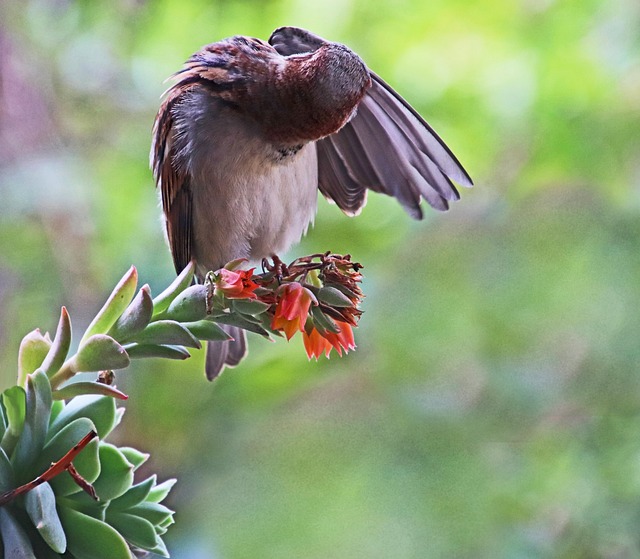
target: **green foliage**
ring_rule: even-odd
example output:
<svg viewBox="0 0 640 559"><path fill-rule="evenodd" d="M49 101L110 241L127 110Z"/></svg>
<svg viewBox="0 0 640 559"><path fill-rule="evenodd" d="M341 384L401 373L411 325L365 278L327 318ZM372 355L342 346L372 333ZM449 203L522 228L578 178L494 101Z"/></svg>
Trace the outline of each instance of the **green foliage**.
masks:
<svg viewBox="0 0 640 559"><path fill-rule="evenodd" d="M146 284L136 295L137 271L133 267L124 275L85 332L76 353L68 357L71 340L71 320L63 307L54 341L37 330L25 336L19 350L19 379L24 385L11 387L2 394L0 456L0 505L5 507L0 518L0 535L5 559L15 558L18 548L23 557L59 557L127 559L135 549L169 557L162 537L173 520L173 512L162 504L173 484L172 480L157 486L155 475L134 485L134 472L149 456L131 448L121 448L104 441L122 419L124 409L117 410L115 400L128 397L111 385L113 370L128 367L131 357L189 357L188 348L201 349L200 337L209 340L229 340L216 321L237 324L267 336L273 331L270 319L264 321L267 329L260 328L257 316L275 314L278 300L276 294L284 283L290 286L300 275L306 276L305 266L324 267L349 262L326 253L318 265L314 256L291 263L287 279L270 272L254 277L252 271L228 272L228 280L191 286L195 266L191 263L156 301L158 310ZM350 298L327 296L322 311L357 313ZM102 371L96 382L74 380L76 373ZM253 291L257 291L271 303L261 302ZM332 282L340 280L340 273L334 272ZM331 294L331 286L321 287ZM296 282L299 291L306 289Z"/></svg>
<svg viewBox="0 0 640 559"><path fill-rule="evenodd" d="M14 385L16 353L23 334L53 315L65 301L73 301L74 326L87 323L126 267L134 261L155 295L176 277L161 230L157 197L148 167L150 128L166 79L201 45L238 33L264 38L279 25L299 25L353 47L374 70L406 97L446 140L477 182L447 214L426 213L424 223L411 223L391 199L371 193L362 215L350 220L324 201L300 252L351 251L365 263L366 312L356 335L357 351L343 359L309 364L296 344L252 339L248 360L210 386L202 383L202 351L184 363L138 357L161 351L185 360L186 351L138 346L128 374L118 374L118 387L133 400L121 424L128 444L153 450L160 479L180 473L180 483L171 494L182 520L165 537L174 557L416 559L451 557L533 558L638 557L640 422L640 318L640 200L638 188L640 28L637 0L484 0L378 0L300 1L296 0L52 2L45 0L0 1L3 88L0 145L0 339L0 378L3 388Z"/></svg>
<svg viewBox="0 0 640 559"><path fill-rule="evenodd" d="M0 533L4 559L66 557L80 559L130 559L133 549L147 550L168 557L168 553L161 537L173 520L173 511L160 504L174 480L157 485L155 475L134 485L134 472L148 457L132 449L121 449L104 441L118 423L122 414L117 412L113 398L105 396L87 396L74 398L67 404L58 405L57 414L52 415L52 391L46 374L41 370L27 376L25 405L12 406L9 402L19 400L22 393L14 387L3 392L0 414L5 424L13 424L20 433L14 448L3 442L0 446L0 487L5 493L15 489L19 492L0 508ZM99 433L99 441L94 439L83 448L73 461L80 483L66 470L45 481L49 466L62 458L90 432ZM92 499L81 488L90 483L98 498ZM18 488L25 484L30 484L23 497Z"/></svg>

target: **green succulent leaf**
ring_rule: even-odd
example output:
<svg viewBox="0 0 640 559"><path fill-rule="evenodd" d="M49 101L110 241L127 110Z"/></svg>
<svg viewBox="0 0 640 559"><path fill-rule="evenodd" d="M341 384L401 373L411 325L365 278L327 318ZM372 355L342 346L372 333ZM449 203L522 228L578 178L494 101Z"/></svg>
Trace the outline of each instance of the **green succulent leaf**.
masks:
<svg viewBox="0 0 640 559"><path fill-rule="evenodd" d="M65 533L60 521L56 507L55 495L50 485L45 482L27 493L25 497L25 508L35 527L51 549L58 553L64 553L66 550L66 538Z"/></svg>
<svg viewBox="0 0 640 559"><path fill-rule="evenodd" d="M145 284L138 293L131 303L111 328L108 333L110 336L119 341L124 341L129 339L136 334L144 330L151 320L153 313L154 307L149 286Z"/></svg>
<svg viewBox="0 0 640 559"><path fill-rule="evenodd" d="M161 504L152 502L144 501L128 509L128 512L144 518L154 525L160 525L167 521L167 519L172 519L174 514L172 510Z"/></svg>
<svg viewBox="0 0 640 559"><path fill-rule="evenodd" d="M0 444L7 454L11 455L15 447L15 445L23 429L24 425L26 406L26 391L20 386L14 386L2 392L2 403L5 411L7 422L7 427Z"/></svg>
<svg viewBox="0 0 640 559"><path fill-rule="evenodd" d="M1 441L7 429L7 421L6 419L4 410L1 404L0 405L0 441Z"/></svg>
<svg viewBox="0 0 640 559"><path fill-rule="evenodd" d="M65 507L72 508L77 511L102 521L105 521L105 513L109 503L108 501L97 501L85 492L80 490L72 495L57 498L58 507Z"/></svg>
<svg viewBox="0 0 640 559"><path fill-rule="evenodd" d="M49 351L52 344L48 334L42 335L39 329L35 329L24 337L21 342L19 349L18 362L18 385L25 386L27 375L32 373L40 367Z"/></svg>
<svg viewBox="0 0 640 559"><path fill-rule="evenodd" d="M147 344L137 344L129 344L124 347L131 359L150 358L154 357L167 359L180 360L187 359L191 357L190 353L184 348L179 346Z"/></svg>
<svg viewBox="0 0 640 559"><path fill-rule="evenodd" d="M154 317L165 311L178 295L191 285L194 276L195 268L195 264L192 260L174 280L167 289L166 289L153 300L154 309L153 314Z"/></svg>
<svg viewBox="0 0 640 559"><path fill-rule="evenodd" d="M199 340L216 341L229 341L231 338L228 333L215 323L210 320L200 320L200 321L181 323L186 328Z"/></svg>
<svg viewBox="0 0 640 559"><path fill-rule="evenodd" d="M164 543L159 536L156 540L156 545L154 548L147 550L152 553L166 558L170 557L169 553Z"/></svg>
<svg viewBox="0 0 640 559"><path fill-rule="evenodd" d="M258 300L244 299L237 299L232 301L232 307L237 311L243 314L253 315L254 316L262 313L269 309L271 305Z"/></svg>
<svg viewBox="0 0 640 559"><path fill-rule="evenodd" d="M156 532L153 525L147 520L138 516L124 512L111 512L109 508L107 511L106 521L122 535L127 541L136 546L146 550L152 549L156 546L157 540Z"/></svg>
<svg viewBox="0 0 640 559"><path fill-rule="evenodd" d="M64 402L57 400L54 397L54 401L52 403L50 418L50 424L53 423L53 422L64 408ZM53 397L53 392L52 395Z"/></svg>
<svg viewBox="0 0 640 559"><path fill-rule="evenodd" d="M9 459L7 455L0 446L0 492L8 491L16 487L15 479L14 477L13 468Z"/></svg>
<svg viewBox="0 0 640 559"><path fill-rule="evenodd" d="M189 322L201 320L207 317L207 302L208 288L204 285L198 284L189 287L180 293L170 304L162 318L166 318L180 322Z"/></svg>
<svg viewBox="0 0 640 559"><path fill-rule="evenodd" d="M147 496L145 501L150 502L159 503L165 499L177 481L175 478L171 478L153 487Z"/></svg>
<svg viewBox="0 0 640 559"><path fill-rule="evenodd" d="M95 427L92 421L85 417L81 417L71 422L63 428L46 443L42 453L38 456L37 465L38 474L44 472L52 463L57 461L61 458ZM79 474L89 483L94 482L100 473L100 464L98 456L98 440L94 438L78 455L72 462ZM72 478L69 473L65 471L56 477L50 482L57 496L71 495L82 490Z"/></svg>
<svg viewBox="0 0 640 559"><path fill-rule="evenodd" d="M109 506L109 510L123 511L140 503L145 500L151 490L154 486L157 478L153 475L145 480L132 486L123 494L119 497L111 501Z"/></svg>
<svg viewBox="0 0 640 559"><path fill-rule="evenodd" d="M353 302L340 290L330 286L325 286L317 291L317 298L322 302L334 307L353 307Z"/></svg>
<svg viewBox="0 0 640 559"><path fill-rule="evenodd" d="M280 337L284 337L283 331L273 331L271 328L272 321L272 317L266 313L260 314L256 318L260 320L260 325L267 331L272 335Z"/></svg>
<svg viewBox="0 0 640 559"><path fill-rule="evenodd" d="M112 527L106 523L68 507L61 507L59 513L67 537L68 549L75 559L131 559L131 554L125 539Z"/></svg>
<svg viewBox="0 0 640 559"><path fill-rule="evenodd" d="M341 292L353 301L354 300L359 300L361 296L356 293L352 290L345 286L341 284L335 283L328 286Z"/></svg>
<svg viewBox="0 0 640 559"><path fill-rule="evenodd" d="M111 337L103 334L95 334L89 338L81 345L77 354L73 360L73 365L72 369L76 372L92 372L111 369L121 369L125 368L131 363L128 355L124 348Z"/></svg>
<svg viewBox="0 0 640 559"><path fill-rule="evenodd" d="M228 270L233 271L237 269L248 261L246 258L239 258L231 261L224 265L224 269Z"/></svg>
<svg viewBox="0 0 640 559"><path fill-rule="evenodd" d="M65 307L62 307L59 322L54 340L42 364L42 369L49 378L58 371L63 365L68 354L71 342L72 336L71 324L69 315Z"/></svg>
<svg viewBox="0 0 640 559"><path fill-rule="evenodd" d="M35 555L31 544L28 535L20 524L7 507L0 507L0 538L4 552L4 559L37 559Z"/></svg>
<svg viewBox="0 0 640 559"><path fill-rule="evenodd" d="M101 501L106 501L113 500L122 495L131 488L133 481L133 476L134 466L127 460L125 456L118 448L113 445L103 442L99 448L99 456L101 468L100 475L93 485L96 492Z"/></svg>
<svg viewBox="0 0 640 559"><path fill-rule="evenodd" d="M117 424L117 418L116 405L114 399L102 396L90 395L84 395L75 397L69 401L51 424L48 435L49 439L59 432L63 428L79 418L88 418L91 422L101 439L105 438Z"/></svg>
<svg viewBox="0 0 640 559"><path fill-rule="evenodd" d="M135 293L137 282L137 272L136 268L132 266L122 278L116 286L104 305L90 324L83 336L80 343L81 346L93 336L97 334L104 334L109 331L116 321L123 313L131 301ZM104 368L122 368L105 366Z"/></svg>
<svg viewBox="0 0 640 559"><path fill-rule="evenodd" d="M334 333L339 333L340 331L338 327L332 319L324 314L321 309L317 306L311 306L311 312L315 326L321 332L328 331Z"/></svg>
<svg viewBox="0 0 640 559"><path fill-rule="evenodd" d="M41 451L44 445L49 423L52 401L51 390L47 376L42 370L27 376L26 405L24 427L16 445L12 458L14 469L18 474L18 483L24 483L39 473L32 471L31 465L34 459Z"/></svg>
<svg viewBox="0 0 640 559"><path fill-rule="evenodd" d="M198 339L186 328L178 322L171 320L160 320L150 324L141 332L135 336L135 341L142 344L163 345L177 345L200 349L202 346Z"/></svg>
<svg viewBox="0 0 640 559"><path fill-rule="evenodd" d="M83 381L70 383L60 389L54 391L52 395L55 400L67 400L80 395L99 395L124 400L128 399L127 395L118 390L113 386L98 382Z"/></svg>
<svg viewBox="0 0 640 559"><path fill-rule="evenodd" d="M248 331L258 334L266 338L270 338L268 331L263 328L253 320L253 317L237 314L223 314L225 315L215 317L216 322L233 326L236 326Z"/></svg>
<svg viewBox="0 0 640 559"><path fill-rule="evenodd" d="M140 466L147 461L150 455L142 452L134 448L130 447L119 447L120 452L122 452L126 458L134 467L134 471Z"/></svg>

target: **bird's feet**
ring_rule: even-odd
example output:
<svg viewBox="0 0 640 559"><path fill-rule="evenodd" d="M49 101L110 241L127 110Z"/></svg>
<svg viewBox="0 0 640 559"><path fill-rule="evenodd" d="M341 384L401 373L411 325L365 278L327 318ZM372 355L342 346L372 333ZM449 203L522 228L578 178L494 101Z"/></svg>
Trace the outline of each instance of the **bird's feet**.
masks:
<svg viewBox="0 0 640 559"><path fill-rule="evenodd" d="M281 282L283 278L289 275L289 271L287 265L276 255L272 253L271 258L271 264L268 258L262 258L262 267L264 272L273 273L279 283Z"/></svg>

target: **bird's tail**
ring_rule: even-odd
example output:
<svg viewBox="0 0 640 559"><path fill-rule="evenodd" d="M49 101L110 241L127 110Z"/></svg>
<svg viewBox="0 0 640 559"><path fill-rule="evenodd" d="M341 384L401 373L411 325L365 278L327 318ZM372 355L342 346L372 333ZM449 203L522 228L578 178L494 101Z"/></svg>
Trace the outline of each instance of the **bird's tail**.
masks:
<svg viewBox="0 0 640 559"><path fill-rule="evenodd" d="M247 347L246 338L244 330L234 326L224 325L219 325L234 339L229 341L209 341L207 345L207 349L205 370L208 380L214 380L222 372L225 367L233 367L239 364L242 359L247 355Z"/></svg>

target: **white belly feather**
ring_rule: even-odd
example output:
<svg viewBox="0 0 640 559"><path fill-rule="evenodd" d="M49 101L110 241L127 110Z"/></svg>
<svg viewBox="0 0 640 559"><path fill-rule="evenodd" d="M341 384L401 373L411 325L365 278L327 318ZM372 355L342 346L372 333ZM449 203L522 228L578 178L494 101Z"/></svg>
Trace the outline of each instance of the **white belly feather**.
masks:
<svg viewBox="0 0 640 559"><path fill-rule="evenodd" d="M304 234L315 216L317 200L318 171L316 148L313 143L303 146L297 153L283 156L276 148L267 142L253 121L220 104L194 96L190 103L189 118L177 123L184 140L185 152L191 157L180 158L191 176L191 189L193 197L193 254L201 269L215 269L233 259L243 257L255 261L271 255L284 252Z"/></svg>

